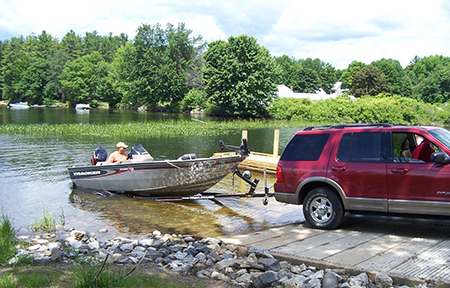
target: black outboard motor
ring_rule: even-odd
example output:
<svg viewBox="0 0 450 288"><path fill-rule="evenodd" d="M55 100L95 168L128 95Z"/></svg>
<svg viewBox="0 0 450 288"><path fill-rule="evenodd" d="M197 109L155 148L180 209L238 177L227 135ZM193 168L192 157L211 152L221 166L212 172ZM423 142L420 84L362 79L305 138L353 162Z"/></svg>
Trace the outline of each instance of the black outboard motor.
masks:
<svg viewBox="0 0 450 288"><path fill-rule="evenodd" d="M91 163L92 165L96 165L99 162L103 162L107 160L108 154L105 148L101 147L96 148L96 149L93 154L91 159Z"/></svg>

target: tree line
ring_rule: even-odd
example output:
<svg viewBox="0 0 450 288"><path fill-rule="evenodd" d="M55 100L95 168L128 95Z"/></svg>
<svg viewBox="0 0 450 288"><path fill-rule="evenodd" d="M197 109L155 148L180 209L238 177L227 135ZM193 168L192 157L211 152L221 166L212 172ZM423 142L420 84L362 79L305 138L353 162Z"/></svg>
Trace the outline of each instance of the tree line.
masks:
<svg viewBox="0 0 450 288"><path fill-rule="evenodd" d="M267 49L259 44L254 37L243 35L206 43L201 36L193 36L191 30L186 29L183 22L175 26L169 23L164 28L158 23L154 25L143 24L138 27L136 36L131 40L127 34L101 36L95 31L80 36L71 30L60 40L43 31L40 35L32 34L26 37L16 37L0 42L0 82L1 100L12 102L52 105L56 103L88 103L94 106L106 101L110 107L136 109L140 107L153 111L185 112L200 109L212 115L240 117L271 117L270 108L274 105L278 84L283 84L298 92L314 92L321 88L331 94L334 83L342 80L342 87L348 89L347 93L357 97L383 95L404 97L427 103L446 103L450 96L450 58L442 56L415 57L404 69L397 60L383 59L367 64L356 61L351 62L347 69L339 70L319 59L296 59L287 55L272 57Z"/></svg>

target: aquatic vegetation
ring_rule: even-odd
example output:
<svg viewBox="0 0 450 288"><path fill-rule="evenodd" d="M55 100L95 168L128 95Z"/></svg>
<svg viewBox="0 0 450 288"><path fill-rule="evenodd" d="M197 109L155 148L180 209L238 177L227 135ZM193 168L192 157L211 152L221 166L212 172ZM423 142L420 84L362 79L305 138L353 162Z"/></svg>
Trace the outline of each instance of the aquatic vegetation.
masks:
<svg viewBox="0 0 450 288"><path fill-rule="evenodd" d="M299 127L301 123L293 121L257 120L234 120L215 122L209 122L182 120L164 120L166 121L137 122L122 124L19 124L12 124L0 125L0 134L13 134L36 135L36 136L47 135L61 136L68 135L91 135L107 137L111 136L118 137L143 137L151 135L153 137L168 137L191 136L205 136L230 133L237 130L247 130L263 128Z"/></svg>

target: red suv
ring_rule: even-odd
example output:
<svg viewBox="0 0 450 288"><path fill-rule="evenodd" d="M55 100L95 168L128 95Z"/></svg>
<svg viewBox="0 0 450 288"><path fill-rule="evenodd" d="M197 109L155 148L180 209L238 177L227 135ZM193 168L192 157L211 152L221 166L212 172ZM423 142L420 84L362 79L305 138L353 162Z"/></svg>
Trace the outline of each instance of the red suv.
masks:
<svg viewBox="0 0 450 288"><path fill-rule="evenodd" d="M317 126L308 127L296 133L283 151L277 166L277 178L274 187L275 197L277 201L299 205L303 204L303 213L309 224L315 228L332 229L339 226L344 217L353 215L418 216L450 216L450 164L450 132L444 128L427 126L407 126L382 123L374 124L352 124Z"/></svg>

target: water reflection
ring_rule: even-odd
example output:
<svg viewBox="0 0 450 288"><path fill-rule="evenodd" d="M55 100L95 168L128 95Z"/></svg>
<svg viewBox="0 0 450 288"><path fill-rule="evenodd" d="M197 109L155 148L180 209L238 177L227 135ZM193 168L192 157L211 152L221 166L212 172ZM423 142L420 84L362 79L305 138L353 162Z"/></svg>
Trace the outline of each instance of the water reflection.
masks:
<svg viewBox="0 0 450 288"><path fill-rule="evenodd" d="M300 222L303 218L299 207L281 204L272 199L268 206L263 206L261 198L247 199L228 199L163 202L158 202L142 197L130 197L118 194L106 194L87 189L73 189L69 199L77 208L88 211L94 211L99 213L99 217L106 219L116 228L119 233L146 234L156 230L194 235L200 237L225 235L264 229L265 228L290 223ZM210 190L214 192L223 193L232 192L234 182L235 193L245 192L248 187L240 178L233 181L231 173L222 181ZM263 186L257 188L257 193L263 193ZM270 178L269 184L273 183Z"/></svg>

